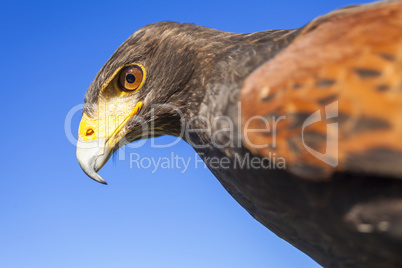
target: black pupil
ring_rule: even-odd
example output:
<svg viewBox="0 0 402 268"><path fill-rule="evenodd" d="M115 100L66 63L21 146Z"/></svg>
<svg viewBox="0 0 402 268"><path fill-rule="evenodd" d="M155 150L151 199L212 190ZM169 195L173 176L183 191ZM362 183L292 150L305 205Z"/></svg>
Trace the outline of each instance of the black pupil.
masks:
<svg viewBox="0 0 402 268"><path fill-rule="evenodd" d="M131 84L135 82L135 80L136 80L134 75L132 74L127 74L126 77L126 81Z"/></svg>

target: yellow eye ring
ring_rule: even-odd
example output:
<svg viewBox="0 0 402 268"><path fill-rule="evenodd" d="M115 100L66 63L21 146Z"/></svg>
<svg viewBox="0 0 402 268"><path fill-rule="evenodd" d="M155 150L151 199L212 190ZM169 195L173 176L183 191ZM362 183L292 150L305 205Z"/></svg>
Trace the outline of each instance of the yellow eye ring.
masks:
<svg viewBox="0 0 402 268"><path fill-rule="evenodd" d="M140 87L143 83L145 77L145 73L142 66L138 65L129 65L131 66L124 67L120 72L118 80L119 86L122 91L134 91L140 88Z"/></svg>

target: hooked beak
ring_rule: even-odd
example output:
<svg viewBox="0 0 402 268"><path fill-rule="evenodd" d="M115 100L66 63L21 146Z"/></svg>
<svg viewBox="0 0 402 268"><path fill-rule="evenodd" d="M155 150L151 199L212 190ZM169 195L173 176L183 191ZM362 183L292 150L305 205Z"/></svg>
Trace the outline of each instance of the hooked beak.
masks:
<svg viewBox="0 0 402 268"><path fill-rule="evenodd" d="M114 151L116 150L117 146L121 140L128 132L125 126L130 119L139 112L142 106L142 102L138 102L132 111L123 116L123 121L119 122L118 118L122 118L122 115L113 115L96 118L90 118L88 115L84 114L81 120L79 128L79 138L77 144L77 152L76 150L77 159L83 171L92 179L103 184L107 184L105 180L97 173L106 163Z"/></svg>
<svg viewBox="0 0 402 268"><path fill-rule="evenodd" d="M98 182L103 184L107 184L105 180L97 173L104 165L109 159L111 154L111 150L106 150L105 145L105 139L101 139L90 141L86 141L79 139L77 143L77 149L76 156L77 154L77 159L83 171L91 178Z"/></svg>

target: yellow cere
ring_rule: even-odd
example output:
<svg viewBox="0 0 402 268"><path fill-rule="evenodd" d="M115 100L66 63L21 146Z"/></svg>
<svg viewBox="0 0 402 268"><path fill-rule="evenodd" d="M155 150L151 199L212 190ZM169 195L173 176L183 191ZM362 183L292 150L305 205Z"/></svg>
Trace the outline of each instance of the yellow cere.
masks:
<svg viewBox="0 0 402 268"><path fill-rule="evenodd" d="M84 114L81 120L79 128L79 138L85 141L90 141L98 139L103 138L107 139L111 143L113 139L122 129L126 124L133 116L139 112L142 106L142 102L138 102L135 107L131 111L125 107L121 107L118 109L119 106L113 104L109 104L107 109L104 105L98 105L98 116L95 118L90 118L88 115ZM128 115L126 111L130 111ZM105 102L101 102L101 104Z"/></svg>

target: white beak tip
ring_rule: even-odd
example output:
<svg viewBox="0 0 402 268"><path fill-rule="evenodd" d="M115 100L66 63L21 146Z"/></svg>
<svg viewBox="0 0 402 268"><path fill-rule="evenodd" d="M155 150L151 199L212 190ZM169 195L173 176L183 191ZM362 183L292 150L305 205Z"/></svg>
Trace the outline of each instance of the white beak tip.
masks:
<svg viewBox="0 0 402 268"><path fill-rule="evenodd" d="M97 145L101 142L97 141L89 142L79 140L77 144L77 152L76 150L77 159L83 171L92 179L100 183L107 185L107 182L97 173L101 168L106 163L110 156L110 153L105 153L105 148Z"/></svg>

